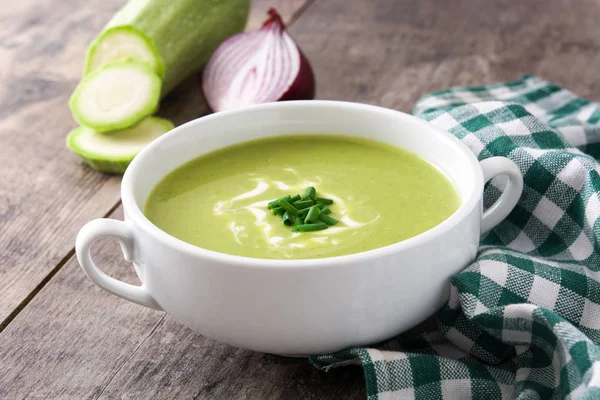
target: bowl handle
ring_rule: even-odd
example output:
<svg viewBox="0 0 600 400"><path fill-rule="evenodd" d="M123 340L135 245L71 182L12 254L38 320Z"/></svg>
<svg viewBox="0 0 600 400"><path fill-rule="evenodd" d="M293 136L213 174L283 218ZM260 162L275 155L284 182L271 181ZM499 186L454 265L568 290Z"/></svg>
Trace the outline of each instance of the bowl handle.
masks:
<svg viewBox="0 0 600 400"><path fill-rule="evenodd" d="M151 296L144 285L137 286L126 283L106 275L92 260L90 252L92 245L98 240L105 237L114 237L119 240L124 256L127 261L132 261L134 245L134 239L132 230L128 223L112 219L97 219L89 222L79 231L76 240L76 252L79 263L86 274L93 282L101 288L113 294L133 302L153 309L162 310L158 304Z"/></svg>
<svg viewBox="0 0 600 400"><path fill-rule="evenodd" d="M523 178L517 165L512 161L504 157L491 157L480 162L481 167L484 175L484 183L496 176L503 175L508 177L508 184L499 199L483 213L482 224L482 233L489 231L506 218L516 205L523 191Z"/></svg>

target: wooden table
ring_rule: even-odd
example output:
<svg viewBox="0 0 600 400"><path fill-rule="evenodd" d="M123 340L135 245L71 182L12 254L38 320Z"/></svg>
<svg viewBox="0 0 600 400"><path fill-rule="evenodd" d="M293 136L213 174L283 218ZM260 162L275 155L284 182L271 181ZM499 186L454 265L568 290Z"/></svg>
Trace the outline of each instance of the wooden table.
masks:
<svg viewBox="0 0 600 400"><path fill-rule="evenodd" d="M122 218L119 197L120 177L104 175L86 168L63 146L66 133L76 126L65 103L80 77L85 47L124 1L120 0L2 0L0 8L0 399L40 398L225 398L230 399L323 398L363 399L364 384L360 368L351 367L320 373L303 361L253 353L213 342L191 332L163 313L138 306L101 291L84 276L74 257L74 238L79 228L90 219L101 217ZM516 78L525 73L534 73L571 89L577 93L597 100L600 81L600 0L451 0L254 0L250 27L258 27L268 6L277 5L291 25L290 30L312 63L318 80L318 98L360 101L407 111L424 93L461 84L479 84ZM195 76L165 99L161 113L179 124L205 114ZM95 250L97 260L107 273L133 283L137 281L131 267L124 262L116 242L102 242Z"/></svg>

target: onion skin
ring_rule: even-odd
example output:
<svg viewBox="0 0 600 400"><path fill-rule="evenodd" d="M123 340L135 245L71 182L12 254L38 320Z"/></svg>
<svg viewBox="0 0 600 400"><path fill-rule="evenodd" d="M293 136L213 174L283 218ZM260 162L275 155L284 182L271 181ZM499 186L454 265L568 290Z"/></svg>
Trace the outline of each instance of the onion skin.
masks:
<svg viewBox="0 0 600 400"><path fill-rule="evenodd" d="M237 108L255 104L289 100L314 100L316 83L315 76L309 61L287 32L280 16L275 9L269 9L267 19L258 31L237 34L226 40L212 55L202 74L201 84L203 97L210 111L215 112Z"/></svg>
<svg viewBox="0 0 600 400"><path fill-rule="evenodd" d="M287 92L282 95L279 101L294 100L312 100L315 98L316 84L315 76L308 60L300 49L299 47L298 49L300 56L300 70L296 79Z"/></svg>

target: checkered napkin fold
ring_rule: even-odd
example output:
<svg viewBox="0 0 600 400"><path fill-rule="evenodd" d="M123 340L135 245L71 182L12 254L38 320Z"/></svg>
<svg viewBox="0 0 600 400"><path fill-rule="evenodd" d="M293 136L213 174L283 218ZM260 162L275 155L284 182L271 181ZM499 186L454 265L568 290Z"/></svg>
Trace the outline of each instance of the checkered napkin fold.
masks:
<svg viewBox="0 0 600 400"><path fill-rule="evenodd" d="M333 354L312 357L309 362L323 370L353 363L363 365L368 399L600 399L600 103L593 103L538 77L526 76L516 81L479 87L458 87L426 96L417 103L412 113L454 134L482 160L494 156L508 157L518 165L524 177L524 192L517 206L507 219L483 237L476 261L452 279L450 300L436 315L438 331L408 338L403 336L371 348L353 348ZM503 181L495 180L486 186L485 197L488 206L499 197Z"/></svg>

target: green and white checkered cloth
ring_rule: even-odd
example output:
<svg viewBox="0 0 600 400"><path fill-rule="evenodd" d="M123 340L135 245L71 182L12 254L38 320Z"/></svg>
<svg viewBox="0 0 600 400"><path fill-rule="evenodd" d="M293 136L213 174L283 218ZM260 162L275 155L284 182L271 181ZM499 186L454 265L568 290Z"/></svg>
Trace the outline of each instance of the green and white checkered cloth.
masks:
<svg viewBox="0 0 600 400"><path fill-rule="evenodd" d="M333 354L311 357L310 362L320 369L359 363L364 369L368 399L600 399L600 159L600 103L591 102L553 84L533 76L526 76L516 81L479 87L458 87L426 96L417 103L412 113L459 137L481 160L493 156L506 156L518 164L524 177L524 192L517 206L507 219L483 237L476 261L452 279L450 300L436 315L438 331L409 338L402 336L371 348L353 348ZM491 204L500 194L504 181L497 179L486 186L486 203Z"/></svg>

